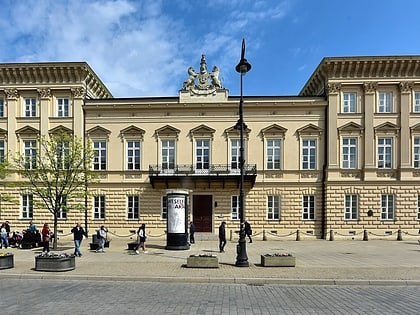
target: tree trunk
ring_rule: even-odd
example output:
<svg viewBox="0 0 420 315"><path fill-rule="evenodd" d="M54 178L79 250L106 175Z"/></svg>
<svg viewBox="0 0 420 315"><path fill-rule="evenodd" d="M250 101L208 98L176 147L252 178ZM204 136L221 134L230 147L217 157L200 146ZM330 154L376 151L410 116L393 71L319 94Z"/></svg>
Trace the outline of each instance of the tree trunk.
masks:
<svg viewBox="0 0 420 315"><path fill-rule="evenodd" d="M55 211L54 216L53 233L54 233L53 244L53 250L57 250L58 246L57 245L57 233L58 225L57 214Z"/></svg>

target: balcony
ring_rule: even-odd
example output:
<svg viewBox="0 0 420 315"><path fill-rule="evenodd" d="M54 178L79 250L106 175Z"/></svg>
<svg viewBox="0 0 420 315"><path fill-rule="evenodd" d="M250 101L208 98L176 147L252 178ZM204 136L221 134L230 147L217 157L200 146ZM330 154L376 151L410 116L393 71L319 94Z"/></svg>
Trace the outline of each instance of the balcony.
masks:
<svg viewBox="0 0 420 315"><path fill-rule="evenodd" d="M149 165L149 177L151 185L155 189L175 189L179 188L188 189L216 189L239 188L240 182L240 169L234 168L230 165L216 164L208 165L208 168L198 168L194 165L180 164L170 168L164 167L161 165ZM251 189L255 184L257 173L257 169L255 164L244 164L244 189Z"/></svg>

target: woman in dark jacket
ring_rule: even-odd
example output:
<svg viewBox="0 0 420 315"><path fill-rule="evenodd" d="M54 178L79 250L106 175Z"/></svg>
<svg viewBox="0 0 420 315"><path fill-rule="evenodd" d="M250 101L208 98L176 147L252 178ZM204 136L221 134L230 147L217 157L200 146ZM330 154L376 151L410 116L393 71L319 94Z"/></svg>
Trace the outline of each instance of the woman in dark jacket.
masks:
<svg viewBox="0 0 420 315"><path fill-rule="evenodd" d="M83 237L86 235L84 230L80 222L77 222L75 227L73 227L71 231L73 234L74 238L74 242L75 248L74 255L80 257L82 256L82 254L80 250L80 247L82 243Z"/></svg>

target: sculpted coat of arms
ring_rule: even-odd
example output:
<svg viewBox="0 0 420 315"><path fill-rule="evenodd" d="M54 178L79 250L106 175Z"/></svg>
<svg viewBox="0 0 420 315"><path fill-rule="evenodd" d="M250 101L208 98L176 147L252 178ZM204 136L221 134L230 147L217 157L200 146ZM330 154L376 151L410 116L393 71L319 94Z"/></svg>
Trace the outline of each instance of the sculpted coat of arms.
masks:
<svg viewBox="0 0 420 315"><path fill-rule="evenodd" d="M201 58L200 66L200 70L197 74L192 66L188 68L188 72L189 78L184 82L183 86L183 90L190 91L197 90L201 91L208 90L211 92L217 89L222 89L221 82L219 78L219 68L216 66L214 66L212 72L209 73L207 69L206 58L204 53Z"/></svg>

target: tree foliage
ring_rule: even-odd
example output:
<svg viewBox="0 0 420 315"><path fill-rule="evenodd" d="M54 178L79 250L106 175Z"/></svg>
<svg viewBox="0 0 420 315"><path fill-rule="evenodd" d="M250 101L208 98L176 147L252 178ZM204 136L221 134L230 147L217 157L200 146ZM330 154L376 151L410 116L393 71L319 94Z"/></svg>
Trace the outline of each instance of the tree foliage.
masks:
<svg viewBox="0 0 420 315"><path fill-rule="evenodd" d="M95 173L91 171L91 164L95 155L90 144L83 144L83 139L63 131L48 135L38 137L38 149L30 153L26 152L19 154L15 160L17 170L26 181L21 183L23 189L39 198L34 198L34 207L44 207L52 213L54 218L54 235L57 235L58 216L63 212L68 212L70 207L73 209L86 210L83 202L79 202L88 194L87 186L96 179ZM57 237L55 237L53 243L53 248L57 249Z"/></svg>

